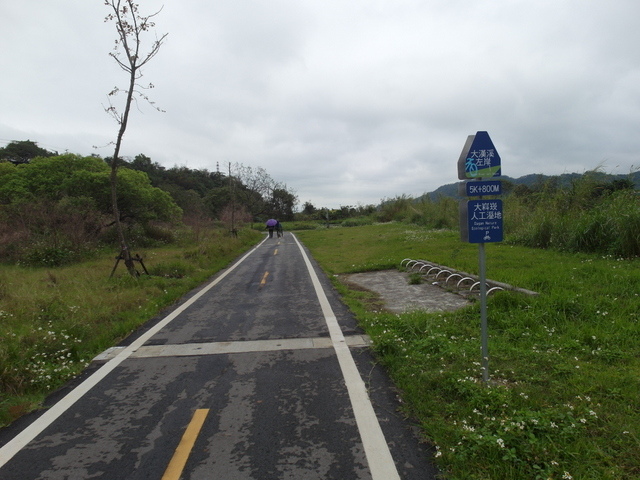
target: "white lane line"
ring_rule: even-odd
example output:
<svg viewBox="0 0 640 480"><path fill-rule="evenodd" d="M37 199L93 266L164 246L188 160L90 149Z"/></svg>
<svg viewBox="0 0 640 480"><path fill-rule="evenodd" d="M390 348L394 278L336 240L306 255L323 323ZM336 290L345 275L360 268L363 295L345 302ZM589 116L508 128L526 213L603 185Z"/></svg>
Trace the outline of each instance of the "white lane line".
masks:
<svg viewBox="0 0 640 480"><path fill-rule="evenodd" d="M365 384L360 375L336 318L316 273L305 251L296 236L292 234L302 254L328 326L331 338L345 381L359 431L373 480L399 480L400 478L386 441L367 392Z"/></svg>
<svg viewBox="0 0 640 480"><path fill-rule="evenodd" d="M124 349L115 357L111 359L59 401L47 410L36 420L0 449L0 468L4 465L23 448L96 385L120 364L158 332L222 280L263 244L266 238L199 292Z"/></svg>
<svg viewBox="0 0 640 480"><path fill-rule="evenodd" d="M324 337L300 338L267 340L222 342L179 344L156 345L144 346L131 354L130 358L145 358L191 356L200 356L226 354L265 352L289 350L320 349L333 348L333 344L330 338ZM369 338L364 335L355 335L344 338L350 347L365 347L371 345Z"/></svg>

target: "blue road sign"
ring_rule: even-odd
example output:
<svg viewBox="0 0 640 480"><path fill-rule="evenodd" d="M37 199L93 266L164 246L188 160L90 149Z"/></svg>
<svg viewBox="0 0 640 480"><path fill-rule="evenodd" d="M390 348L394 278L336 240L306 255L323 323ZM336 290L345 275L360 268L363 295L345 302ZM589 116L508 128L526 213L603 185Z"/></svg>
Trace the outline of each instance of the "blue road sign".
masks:
<svg viewBox="0 0 640 480"><path fill-rule="evenodd" d="M484 131L479 131L474 135L469 136L462 151L458 161L458 177L460 180L480 178L487 178L501 176L501 159L490 138L488 132Z"/></svg>
<svg viewBox="0 0 640 480"><path fill-rule="evenodd" d="M472 200L461 203L461 234L462 240L471 243L486 243L501 242L503 239L503 228L502 201L498 199L494 200Z"/></svg>
<svg viewBox="0 0 640 480"><path fill-rule="evenodd" d="M498 180L499 181L469 181L465 183L466 191L466 195L471 197L476 196L498 195L502 195L502 182Z"/></svg>

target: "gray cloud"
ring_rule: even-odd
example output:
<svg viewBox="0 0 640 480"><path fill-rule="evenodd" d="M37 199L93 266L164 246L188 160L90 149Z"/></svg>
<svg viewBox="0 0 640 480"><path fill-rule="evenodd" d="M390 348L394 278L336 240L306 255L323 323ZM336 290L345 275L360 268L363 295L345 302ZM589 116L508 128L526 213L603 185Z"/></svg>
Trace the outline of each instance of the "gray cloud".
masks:
<svg viewBox="0 0 640 480"><path fill-rule="evenodd" d="M635 0L497 1L448 0L260 1L218 1L166 1L157 21L156 31L169 33L166 45L144 71L142 82L153 82L152 99L167 113L159 113L143 103L134 113L123 146L125 156L144 153L167 167L178 165L212 170L229 162L264 167L272 176L318 206L367 204L400 194L419 195L456 180L456 161L467 135L487 129L501 155L506 175L584 171L602 164L606 170L624 173L640 164L637 129L640 119L640 35L635 25L640 6ZM91 154L93 145L105 145L114 138L117 126L103 111L107 93L126 79L108 55L115 38L112 25L102 22L107 10L101 2L29 1L4 3L0 8L4 24L0 140L5 142L30 138L47 148ZM163 2L148 0L142 7L147 13L161 7ZM96 150L100 155L110 155L109 147Z"/></svg>

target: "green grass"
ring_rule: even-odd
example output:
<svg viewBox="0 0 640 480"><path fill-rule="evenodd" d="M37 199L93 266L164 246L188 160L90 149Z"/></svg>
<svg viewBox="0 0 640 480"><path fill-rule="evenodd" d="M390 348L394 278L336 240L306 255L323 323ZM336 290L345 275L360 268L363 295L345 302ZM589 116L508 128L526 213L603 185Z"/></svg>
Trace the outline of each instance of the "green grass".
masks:
<svg viewBox="0 0 640 480"><path fill-rule="evenodd" d="M21 415L39 406L46 395L85 368L94 356L122 339L146 321L196 287L258 241L263 236L260 232L244 230L236 240L219 231L210 232L197 244L187 244L140 251L151 276L129 277L122 263L111 280L109 276L114 263L114 254L105 254L94 260L73 265L53 268L30 268L4 265L0 271L0 426L5 425Z"/></svg>
<svg viewBox="0 0 640 480"><path fill-rule="evenodd" d="M372 308L366 294L350 291L333 276L336 285L368 334L372 336L379 361L384 364L402 393L407 413L418 420L426 437L436 448L436 460L448 479L640 479L640 261L528 248L503 244L486 244L488 278L539 292L538 297L503 291L489 298L488 307L491 386L483 386L480 365L480 317L478 304L449 314L406 313L398 316ZM329 275L397 267L404 258L425 259L474 274L478 268L478 247L460 242L456 232L430 230L403 224L387 224L371 226L299 232L298 235Z"/></svg>

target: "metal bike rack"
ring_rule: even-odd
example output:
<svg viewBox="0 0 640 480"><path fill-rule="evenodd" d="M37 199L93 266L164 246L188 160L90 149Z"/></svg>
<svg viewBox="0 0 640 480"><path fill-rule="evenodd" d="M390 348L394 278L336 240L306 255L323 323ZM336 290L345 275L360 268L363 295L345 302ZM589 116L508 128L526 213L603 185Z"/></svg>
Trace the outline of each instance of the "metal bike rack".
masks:
<svg viewBox="0 0 640 480"><path fill-rule="evenodd" d="M440 270L442 271L438 272L435 278L437 280L440 275L440 274L444 274L448 273L451 274L451 271L447 270ZM448 277L447 278L448 280ZM445 282L446 284L446 281Z"/></svg>
<svg viewBox="0 0 640 480"><path fill-rule="evenodd" d="M421 259L415 259L405 258L400 262L400 266L417 272L426 278L430 276L435 280L434 284L439 285L445 288L455 288L461 293L469 294L470 293L476 294L480 283L479 279L475 276L464 272L460 272L438 264ZM488 289L487 294L493 293L497 291L515 291L529 295L539 295L535 292L494 281L488 280L487 285Z"/></svg>
<svg viewBox="0 0 640 480"><path fill-rule="evenodd" d="M464 277L460 279L456 285L457 288L461 288L460 285L465 281L474 281L474 279L470 277Z"/></svg>
<svg viewBox="0 0 640 480"><path fill-rule="evenodd" d="M462 277L462 275L458 273L453 273L447 277L445 281L445 285L447 285L450 279L457 277L463 278Z"/></svg>

